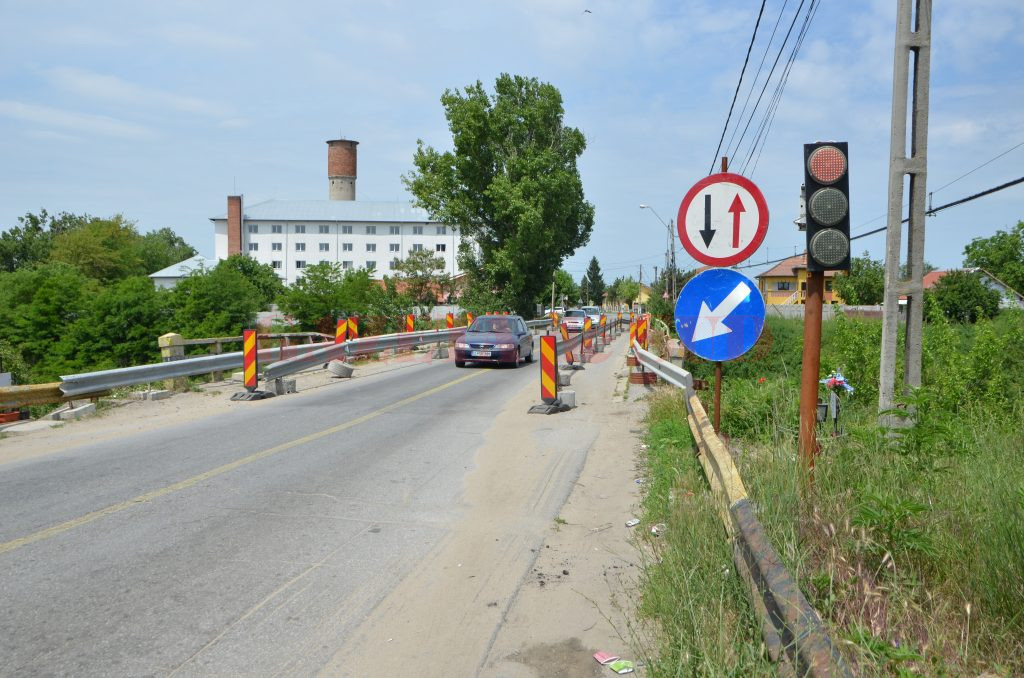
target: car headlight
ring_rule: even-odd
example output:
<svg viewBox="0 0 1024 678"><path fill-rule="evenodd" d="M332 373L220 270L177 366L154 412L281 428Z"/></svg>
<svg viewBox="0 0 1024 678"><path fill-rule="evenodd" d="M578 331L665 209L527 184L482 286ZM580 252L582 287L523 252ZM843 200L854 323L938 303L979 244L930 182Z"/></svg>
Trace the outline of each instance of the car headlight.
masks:
<svg viewBox="0 0 1024 678"><path fill-rule="evenodd" d="M502 344L498 344L497 343L496 348L501 349L506 349L506 350L515 348L515 345L510 343L504 343Z"/></svg>
<svg viewBox="0 0 1024 678"><path fill-rule="evenodd" d="M462 341L456 341L455 346L456 348L463 349L467 349L469 348L468 344Z"/></svg>

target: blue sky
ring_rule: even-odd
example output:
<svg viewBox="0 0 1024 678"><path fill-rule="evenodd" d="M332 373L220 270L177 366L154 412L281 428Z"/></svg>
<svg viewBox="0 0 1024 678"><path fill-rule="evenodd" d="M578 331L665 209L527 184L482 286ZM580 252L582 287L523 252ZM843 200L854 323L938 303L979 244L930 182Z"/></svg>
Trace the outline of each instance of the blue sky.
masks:
<svg viewBox="0 0 1024 678"><path fill-rule="evenodd" d="M578 279L592 255L602 264L606 280L664 266L665 230L653 213L637 206L649 203L664 220L674 219L684 193L709 171L759 6L755 0L674 2L579 0L521 0L514 2L195 2L0 2L0 228L10 228L25 211L125 214L143 231L169 226L209 257L214 252L210 217L224 213L226 195L241 191L247 200L326 198L326 140L340 136L360 141L357 197L371 201L408 198L399 177L409 170L417 139L448 149L450 138L439 102L441 92L480 80L490 87L500 72L534 76L558 86L565 100L565 122L584 131L589 145L579 164L587 198L597 206L592 240L565 264ZM895 0L859 1L822 0L795 64L755 169L746 141L732 157L764 191L771 214L768 237L751 261L781 257L803 248L795 225L803 143L823 138L850 141L853 233L884 225L889 149ZM1024 140L1024 4L1017 0L959 0L934 3L928 187L937 188ZM926 259L939 267L958 266L966 243L1024 220L1024 184L927 219ZM1024 175L1024 146L934 194L936 206ZM753 75L780 11L783 19L764 72L799 1L768 0L747 73ZM882 258L883 234L854 242L855 250ZM679 249L679 266L693 264Z"/></svg>

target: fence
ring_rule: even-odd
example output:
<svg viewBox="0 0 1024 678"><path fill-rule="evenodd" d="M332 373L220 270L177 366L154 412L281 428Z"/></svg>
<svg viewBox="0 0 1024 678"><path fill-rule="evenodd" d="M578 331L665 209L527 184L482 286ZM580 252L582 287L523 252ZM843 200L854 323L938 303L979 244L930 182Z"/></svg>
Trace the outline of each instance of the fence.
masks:
<svg viewBox="0 0 1024 678"><path fill-rule="evenodd" d="M657 357L634 343L633 350L640 364L671 384L685 391L688 423L697 445L697 457L718 504L717 509L733 548L733 559L737 570L749 586L752 601L761 618L761 629L765 644L773 660L785 660L800 676L851 676L849 670L827 633L818 615L808 602L785 567L758 520L729 451L715 432L693 388L693 380L689 372Z"/></svg>

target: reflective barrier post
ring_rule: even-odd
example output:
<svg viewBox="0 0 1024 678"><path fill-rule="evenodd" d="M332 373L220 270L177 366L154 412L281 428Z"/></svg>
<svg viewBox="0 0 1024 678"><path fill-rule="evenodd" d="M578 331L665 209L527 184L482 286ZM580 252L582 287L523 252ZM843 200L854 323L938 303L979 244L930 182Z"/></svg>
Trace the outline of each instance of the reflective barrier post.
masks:
<svg viewBox="0 0 1024 678"><path fill-rule="evenodd" d="M543 402L550 405L557 400L557 390L558 378L557 367L556 338L552 335L540 336L541 359L540 363L541 375L541 397Z"/></svg>
<svg viewBox="0 0 1024 678"><path fill-rule="evenodd" d="M584 320L583 336L583 340L581 344L581 361L586 363L587 361L588 350L591 355L593 354L593 348L592 339L587 338L587 334L592 328L592 320L588 317Z"/></svg>
<svg viewBox="0 0 1024 678"><path fill-rule="evenodd" d="M560 325L560 330L561 336L563 341L568 342L569 338L567 329L564 325ZM569 365L573 365L575 361L572 351L567 349L566 354L566 360Z"/></svg>
<svg viewBox="0 0 1024 678"><path fill-rule="evenodd" d="M557 312L552 311L550 315L551 315L552 327L556 329L559 325L559 317L557 313Z"/></svg>
<svg viewBox="0 0 1024 678"><path fill-rule="evenodd" d="M344 318L340 318L337 320L336 329L335 344L343 343L347 340L348 321Z"/></svg>
<svg viewBox="0 0 1024 678"><path fill-rule="evenodd" d="M453 313L449 312L446 315L446 328L451 330L454 326L454 318Z"/></svg>
<svg viewBox="0 0 1024 678"><path fill-rule="evenodd" d="M629 328L629 346L631 350L637 338L637 326L635 321L631 317Z"/></svg>
<svg viewBox="0 0 1024 678"><path fill-rule="evenodd" d="M243 364L244 386L248 392L252 392L256 390L257 384L257 332L254 330L247 329L243 331Z"/></svg>
<svg viewBox="0 0 1024 678"><path fill-rule="evenodd" d="M471 325L472 325L474 318L474 314L470 312L466 312L467 320L467 327Z"/></svg>
<svg viewBox="0 0 1024 678"><path fill-rule="evenodd" d="M636 336L638 345L642 348L647 349L648 345L648 319L646 315L641 315L637 323Z"/></svg>
<svg viewBox="0 0 1024 678"><path fill-rule="evenodd" d="M348 329L347 334L349 339L359 339L359 316L349 316L347 323Z"/></svg>
<svg viewBox="0 0 1024 678"><path fill-rule="evenodd" d="M600 325L602 336L602 344L606 345L608 341L607 334L607 318L605 314L602 314L600 320Z"/></svg>
<svg viewBox="0 0 1024 678"><path fill-rule="evenodd" d="M405 332L414 332L414 314L407 314L405 320Z"/></svg>

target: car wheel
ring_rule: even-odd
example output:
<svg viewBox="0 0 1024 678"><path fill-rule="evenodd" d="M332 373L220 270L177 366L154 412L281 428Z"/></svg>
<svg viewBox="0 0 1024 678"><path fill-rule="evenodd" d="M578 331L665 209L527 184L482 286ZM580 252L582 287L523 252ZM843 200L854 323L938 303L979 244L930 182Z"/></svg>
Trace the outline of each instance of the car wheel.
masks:
<svg viewBox="0 0 1024 678"><path fill-rule="evenodd" d="M519 367L520 361L520 351L518 347L517 347L514 359L510 364L510 367L514 369Z"/></svg>
<svg viewBox="0 0 1024 678"><path fill-rule="evenodd" d="M465 361L455 360L455 365L457 368L461 368L465 367L466 362Z"/></svg>
<svg viewBox="0 0 1024 678"><path fill-rule="evenodd" d="M532 345L531 344L531 349L529 354L526 356L525 361L527 363L533 363L534 361L534 354Z"/></svg>

